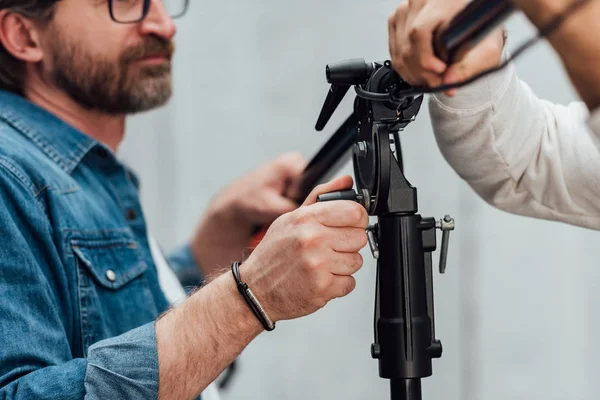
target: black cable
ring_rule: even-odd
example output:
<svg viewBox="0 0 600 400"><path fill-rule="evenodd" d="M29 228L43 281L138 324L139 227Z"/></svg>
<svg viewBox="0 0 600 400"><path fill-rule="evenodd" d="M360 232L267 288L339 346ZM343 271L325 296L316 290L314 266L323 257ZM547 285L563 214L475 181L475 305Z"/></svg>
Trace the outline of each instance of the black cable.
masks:
<svg viewBox="0 0 600 400"><path fill-rule="evenodd" d="M537 35L525 42L515 50L513 54L505 61L498 66L482 72L466 80L455 83L442 85L430 88L424 87L413 87L388 94L374 93L366 91L356 85L356 92L359 97L373 101L380 101L399 100L408 97L424 94L429 94L442 92L463 87L475 82L476 81L504 69L526 51L541 40L546 38L559 29L565 21L581 8L593 0L578 0L571 3L564 12L557 16L539 30Z"/></svg>

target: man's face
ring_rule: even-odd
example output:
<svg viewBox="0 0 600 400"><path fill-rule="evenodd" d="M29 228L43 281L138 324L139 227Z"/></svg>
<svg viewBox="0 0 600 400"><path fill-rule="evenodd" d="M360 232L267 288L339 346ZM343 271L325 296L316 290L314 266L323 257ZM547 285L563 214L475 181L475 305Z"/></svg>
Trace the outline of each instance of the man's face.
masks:
<svg viewBox="0 0 600 400"><path fill-rule="evenodd" d="M160 1L153 0L148 16L144 21L133 24L120 24L113 21L109 14L107 0L64 0L57 3L56 15L44 31L44 58L42 65L44 77L63 90L83 107L111 114L125 114L145 111L165 104L171 94L171 60L174 49L172 39L175 33L173 22L166 14Z"/></svg>

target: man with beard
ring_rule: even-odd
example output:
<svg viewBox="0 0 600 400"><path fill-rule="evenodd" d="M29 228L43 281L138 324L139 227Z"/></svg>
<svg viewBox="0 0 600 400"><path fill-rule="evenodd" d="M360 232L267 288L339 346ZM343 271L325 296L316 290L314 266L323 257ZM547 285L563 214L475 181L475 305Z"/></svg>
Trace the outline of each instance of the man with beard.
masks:
<svg viewBox="0 0 600 400"><path fill-rule="evenodd" d="M316 203L318 194L352 187L352 178L345 176L316 188L300 208L282 196L288 181L296 179L306 163L299 155L286 155L243 177L217 195L187 247L170 257L171 271L147 232L134 175L114 157L124 134L126 115L164 105L171 93L171 60L175 30L172 18L186 13L187 0L0 0L0 269L0 399L94 399L141 398L184 399L198 397L228 364L263 330L273 330L277 321L297 318L313 313L335 298L347 295L356 285L352 275L363 265L359 252L366 244L367 212L354 202ZM236 262L222 274L218 269L241 259L255 225L273 222L263 241L241 265ZM182 289L173 275L200 280L200 265L209 282L172 309L168 306L182 298Z"/></svg>

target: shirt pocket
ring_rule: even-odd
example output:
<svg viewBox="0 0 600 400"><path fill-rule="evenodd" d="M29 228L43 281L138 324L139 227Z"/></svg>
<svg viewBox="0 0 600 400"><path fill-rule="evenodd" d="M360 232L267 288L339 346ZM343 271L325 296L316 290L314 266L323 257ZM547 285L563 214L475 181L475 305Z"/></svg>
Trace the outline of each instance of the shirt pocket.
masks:
<svg viewBox="0 0 600 400"><path fill-rule="evenodd" d="M143 259L139 246L133 238L121 233L108 234L104 231L102 240L96 237L73 237L70 242L76 263L78 282L78 294L82 343L84 354L87 354L87 348L99 340L116 336L154 320L158 314L157 307L148 284L148 265Z"/></svg>

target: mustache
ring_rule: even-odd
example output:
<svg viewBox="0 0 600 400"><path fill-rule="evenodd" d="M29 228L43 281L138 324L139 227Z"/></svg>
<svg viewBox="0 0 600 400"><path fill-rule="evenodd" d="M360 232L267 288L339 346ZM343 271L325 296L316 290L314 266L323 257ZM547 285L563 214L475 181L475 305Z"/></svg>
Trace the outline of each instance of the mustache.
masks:
<svg viewBox="0 0 600 400"><path fill-rule="evenodd" d="M154 36L150 36L142 43L125 51L122 56L121 59L122 64L127 64L140 59L158 54L163 55L171 59L173 55L175 48L173 41Z"/></svg>

